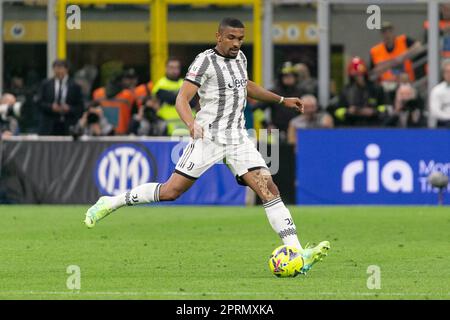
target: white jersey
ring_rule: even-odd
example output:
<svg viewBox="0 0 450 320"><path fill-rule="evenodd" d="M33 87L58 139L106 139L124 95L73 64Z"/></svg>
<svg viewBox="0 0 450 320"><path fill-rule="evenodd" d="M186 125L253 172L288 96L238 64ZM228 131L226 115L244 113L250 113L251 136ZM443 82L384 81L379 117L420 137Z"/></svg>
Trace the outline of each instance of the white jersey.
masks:
<svg viewBox="0 0 450 320"><path fill-rule="evenodd" d="M244 109L246 105L247 97L247 59L242 51L239 52L236 58L228 58L221 55L214 49L209 49L199 54L190 66L185 79L199 87L198 94L200 98L200 106L201 110L197 113L196 121L204 130L204 136L219 143L228 144L238 144L242 142L247 133L245 126Z"/></svg>

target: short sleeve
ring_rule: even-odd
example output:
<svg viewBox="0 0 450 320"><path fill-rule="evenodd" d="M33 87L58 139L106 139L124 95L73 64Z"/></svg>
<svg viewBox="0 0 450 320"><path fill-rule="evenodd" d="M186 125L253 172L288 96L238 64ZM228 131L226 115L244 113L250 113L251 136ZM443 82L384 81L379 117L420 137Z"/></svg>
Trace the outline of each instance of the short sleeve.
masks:
<svg viewBox="0 0 450 320"><path fill-rule="evenodd" d="M204 54L199 54L194 61L190 66L186 75L185 80L190 82L198 86L199 88L204 83L207 78L207 73L210 63L208 56Z"/></svg>

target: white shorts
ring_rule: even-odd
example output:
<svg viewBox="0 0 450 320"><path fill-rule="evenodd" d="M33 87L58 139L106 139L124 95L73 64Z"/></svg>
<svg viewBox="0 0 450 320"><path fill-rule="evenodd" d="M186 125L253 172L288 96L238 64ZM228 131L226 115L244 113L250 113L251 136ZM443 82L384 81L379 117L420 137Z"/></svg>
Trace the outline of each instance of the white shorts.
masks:
<svg viewBox="0 0 450 320"><path fill-rule="evenodd" d="M267 168L266 162L257 149L254 143L246 136L242 144L220 144L206 138L193 140L186 146L181 157L176 165L175 172L191 179L197 179L212 166L217 163L222 163L227 165L238 180L238 182L242 184L241 176L250 171L262 168Z"/></svg>

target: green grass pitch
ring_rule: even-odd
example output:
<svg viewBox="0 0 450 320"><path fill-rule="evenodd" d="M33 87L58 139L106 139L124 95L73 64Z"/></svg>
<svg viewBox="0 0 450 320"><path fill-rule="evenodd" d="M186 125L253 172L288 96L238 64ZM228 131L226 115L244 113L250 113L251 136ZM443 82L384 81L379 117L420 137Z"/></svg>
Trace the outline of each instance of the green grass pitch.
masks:
<svg viewBox="0 0 450 320"><path fill-rule="evenodd" d="M450 214L448 208L428 207L290 207L302 244L327 240L331 241L331 250L323 262L317 263L307 275L294 278L276 278L270 274L267 263L271 251L281 243L269 225L262 207L155 207L123 208L100 222L90 231L82 223L87 206L0 206L1 217L0 248L0 299L450 299ZM81 290L71 290L66 287L69 265L79 265L81 273ZM381 289L367 289L368 269L371 265L379 266L381 273Z"/></svg>

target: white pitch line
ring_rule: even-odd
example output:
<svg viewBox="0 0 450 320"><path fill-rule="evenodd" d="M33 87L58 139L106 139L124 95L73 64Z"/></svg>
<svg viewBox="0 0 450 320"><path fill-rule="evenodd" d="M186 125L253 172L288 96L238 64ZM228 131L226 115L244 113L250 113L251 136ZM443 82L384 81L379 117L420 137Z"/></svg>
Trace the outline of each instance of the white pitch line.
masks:
<svg viewBox="0 0 450 320"><path fill-rule="evenodd" d="M221 292L184 292L99 292L55 291L12 291L8 292L0 292L0 296L5 295L69 295L74 296L81 295L100 295L123 296L137 296L139 295L146 296L206 296L210 295L215 296L259 296L264 295L269 296L273 296L273 292ZM282 293L281 296L309 296L313 295L334 296L342 296L346 295L355 296L418 296L441 297L450 297L450 292L441 294L431 293L393 293L373 292L375 293L367 292L368 293L360 292L320 292L316 293L312 292L313 293Z"/></svg>

